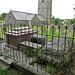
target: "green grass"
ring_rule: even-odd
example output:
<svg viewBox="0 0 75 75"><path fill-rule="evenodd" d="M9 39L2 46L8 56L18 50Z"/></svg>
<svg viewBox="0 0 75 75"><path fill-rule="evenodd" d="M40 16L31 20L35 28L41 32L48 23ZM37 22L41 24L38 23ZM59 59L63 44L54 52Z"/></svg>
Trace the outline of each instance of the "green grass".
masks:
<svg viewBox="0 0 75 75"><path fill-rule="evenodd" d="M3 37L4 36L3 31L3 30L0 26L0 37Z"/></svg>
<svg viewBox="0 0 75 75"><path fill-rule="evenodd" d="M44 71L48 72L48 73L52 74L56 72L56 70L53 66L47 65L45 69L44 67Z"/></svg>
<svg viewBox="0 0 75 75"><path fill-rule="evenodd" d="M0 19L0 23L5 23L5 21L1 20Z"/></svg>
<svg viewBox="0 0 75 75"><path fill-rule="evenodd" d="M5 21L1 20L0 19L0 23L5 23ZM1 13L0 16L1 18Z"/></svg>
<svg viewBox="0 0 75 75"><path fill-rule="evenodd" d="M11 72L7 70L3 70L0 66L0 75L17 75L15 74L11 74Z"/></svg>
<svg viewBox="0 0 75 75"><path fill-rule="evenodd" d="M51 40L52 38L52 33L50 33L50 26L45 26L46 31L44 32L43 30L43 33L40 26L36 27L38 26L34 26L30 28L38 30L38 34L42 34L46 35L45 39L46 37L46 40ZM56 33L53 34L53 36L58 36L59 32L58 34L57 26L56 28ZM56 39L58 37L53 37L53 39ZM50 36L47 36L48 35ZM61 35L60 34L60 36L61 36Z"/></svg>

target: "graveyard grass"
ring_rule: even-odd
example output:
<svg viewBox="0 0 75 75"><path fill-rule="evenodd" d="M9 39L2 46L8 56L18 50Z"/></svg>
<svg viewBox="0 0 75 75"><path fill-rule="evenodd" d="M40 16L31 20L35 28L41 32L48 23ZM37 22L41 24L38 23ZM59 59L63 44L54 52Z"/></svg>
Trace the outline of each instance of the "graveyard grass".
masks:
<svg viewBox="0 0 75 75"><path fill-rule="evenodd" d="M38 34L42 34L46 35L46 40L49 41L52 39L57 39L58 37L59 35L59 37L63 36L63 35L59 33L59 30L57 26L56 27L56 32L54 34L50 33L50 26L45 26L46 30L47 30L46 33L42 33L41 29L38 25L38 27L36 26L30 27L33 29L37 29L38 30ZM68 29L67 32L66 37L73 38L73 36L71 36L71 32L68 32ZM63 31L66 32L66 30ZM65 34L64 33L64 35L65 35ZM52 38L52 36L53 36L53 37ZM75 40L74 39L74 41L75 41Z"/></svg>

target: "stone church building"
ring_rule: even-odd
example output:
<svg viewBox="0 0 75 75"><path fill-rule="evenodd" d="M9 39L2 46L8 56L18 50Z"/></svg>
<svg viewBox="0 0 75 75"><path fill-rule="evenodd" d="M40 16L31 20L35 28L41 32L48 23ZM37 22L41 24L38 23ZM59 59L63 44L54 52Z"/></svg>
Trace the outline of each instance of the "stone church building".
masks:
<svg viewBox="0 0 75 75"><path fill-rule="evenodd" d="M6 15L5 20L6 27L7 26L11 27L12 25L12 28L15 24L15 26L19 25L17 26L30 25L39 25L43 24L48 25L46 24L50 25L51 17L52 3L52 1L50 0L39 0L38 5L38 14L35 14L23 12L10 10L10 12Z"/></svg>
<svg viewBox="0 0 75 75"><path fill-rule="evenodd" d="M24 12L16 11L11 10L6 16L5 18L5 22L6 26L12 27L10 26L14 27L14 25L17 26L17 25L20 26L30 25L34 25L47 24L47 21L43 15L37 14L28 13Z"/></svg>

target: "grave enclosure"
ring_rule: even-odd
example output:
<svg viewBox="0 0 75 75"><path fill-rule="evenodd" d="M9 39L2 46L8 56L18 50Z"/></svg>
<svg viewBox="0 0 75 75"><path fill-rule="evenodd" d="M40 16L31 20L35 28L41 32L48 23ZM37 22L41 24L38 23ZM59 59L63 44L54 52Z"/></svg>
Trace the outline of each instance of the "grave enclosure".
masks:
<svg viewBox="0 0 75 75"><path fill-rule="evenodd" d="M27 25L29 26L26 25L22 27L17 25L18 26L10 29L8 28L4 33L3 31L3 35L6 35L1 37L6 37L4 42L0 43L1 44L1 48L3 55L9 56L10 54L10 57L9 58L14 60L15 61L20 62L20 63L28 66L28 68L32 68L36 72L41 73L41 72L43 73L38 75L44 75L43 72L49 74L49 75L54 74L56 74L56 69L57 71L56 67L58 67L53 65L57 64L59 65L58 68L60 68L60 64L63 60L63 64L64 62L65 64L69 62L71 60L69 59L68 58L71 58L71 52L73 55L75 48L75 42L74 44L75 38L75 26L74 24L69 26L65 26L60 24L56 26L55 25L47 26L46 25L36 26L30 25L32 26ZM49 67L49 69L50 71L46 71ZM63 72L65 70L62 70L62 74ZM51 72L52 69L54 71L52 72ZM67 57L67 60L66 58L64 57ZM38 25L38 23L36 24ZM64 67L63 65L62 67ZM37 75L36 73L35 75ZM50 64L51 63L53 64Z"/></svg>

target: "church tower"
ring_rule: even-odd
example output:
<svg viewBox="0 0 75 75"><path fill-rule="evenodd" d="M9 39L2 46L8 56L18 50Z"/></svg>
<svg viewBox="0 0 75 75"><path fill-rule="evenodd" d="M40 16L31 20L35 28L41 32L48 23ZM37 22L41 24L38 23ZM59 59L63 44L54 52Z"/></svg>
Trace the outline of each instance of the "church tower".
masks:
<svg viewBox="0 0 75 75"><path fill-rule="evenodd" d="M52 0L39 0L38 5L38 14L39 14L43 15L47 20L49 26L51 22L51 18L52 8Z"/></svg>

